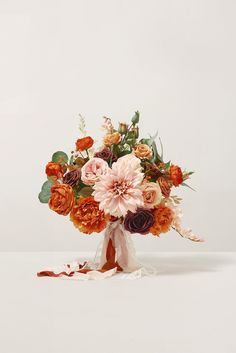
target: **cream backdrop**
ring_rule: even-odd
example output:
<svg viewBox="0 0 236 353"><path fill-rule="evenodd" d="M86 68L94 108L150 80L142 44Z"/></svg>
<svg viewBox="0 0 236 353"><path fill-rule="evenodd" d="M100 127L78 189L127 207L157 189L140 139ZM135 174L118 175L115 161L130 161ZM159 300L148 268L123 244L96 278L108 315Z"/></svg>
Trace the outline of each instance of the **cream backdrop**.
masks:
<svg viewBox="0 0 236 353"><path fill-rule="evenodd" d="M181 238L173 232L163 235L160 239L149 236L134 236L137 251L236 251L235 220L235 133L236 53L235 46L236 24L235 20L236 2L228 0L175 0L171 1L147 0L51 1L14 1L0 0L0 78L1 156L0 251L82 251L95 250L101 235L81 235L66 218L57 215L38 202L37 195L45 179L44 167L55 150L70 151L78 134L78 113L86 118L88 132L98 140L101 136L100 125L102 115L110 116L116 122L131 118L134 111L138 109L141 113L141 132L144 136L158 129L164 145L164 154L166 161L170 159L184 168L197 171L190 181L196 192L181 187L176 192L184 198L184 223L206 239L205 244L195 244Z"/></svg>

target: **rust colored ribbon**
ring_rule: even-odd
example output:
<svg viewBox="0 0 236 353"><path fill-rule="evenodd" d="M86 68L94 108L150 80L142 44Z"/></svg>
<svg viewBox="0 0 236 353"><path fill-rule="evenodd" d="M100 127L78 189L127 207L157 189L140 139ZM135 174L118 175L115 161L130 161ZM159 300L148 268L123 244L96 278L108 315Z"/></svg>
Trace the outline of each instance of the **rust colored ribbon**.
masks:
<svg viewBox="0 0 236 353"><path fill-rule="evenodd" d="M123 271L122 267L119 265L117 261L115 261L116 253L116 251L113 245L112 240L110 237L108 244L106 254L106 263L102 266L102 270L103 270L107 271L116 267L117 269L117 271Z"/></svg>
<svg viewBox="0 0 236 353"><path fill-rule="evenodd" d="M52 271L46 271L48 270L38 272L37 275L39 277L59 277L63 276L70 277L74 277L72 276L76 273L86 274L91 271L95 271L93 269L87 268L81 268L80 270L76 271L72 271L68 273L64 271L57 273L56 273ZM107 271L107 269L97 269L96 271L102 272L102 273Z"/></svg>
<svg viewBox="0 0 236 353"><path fill-rule="evenodd" d="M113 244L111 237L108 242L108 243L106 251L106 261L104 265L99 269L96 269L96 271L104 273L105 272L115 268L120 272L123 271L122 267L121 267L115 259L116 259L116 250ZM87 261L83 264L80 264L78 270L69 272L63 271L62 271L58 273L55 272L50 270L46 270L38 272L37 275L39 277L63 277L61 276L72 277L76 273L86 274L91 271L94 271L94 269L88 268L86 268ZM70 268L70 265L67 265L68 269Z"/></svg>

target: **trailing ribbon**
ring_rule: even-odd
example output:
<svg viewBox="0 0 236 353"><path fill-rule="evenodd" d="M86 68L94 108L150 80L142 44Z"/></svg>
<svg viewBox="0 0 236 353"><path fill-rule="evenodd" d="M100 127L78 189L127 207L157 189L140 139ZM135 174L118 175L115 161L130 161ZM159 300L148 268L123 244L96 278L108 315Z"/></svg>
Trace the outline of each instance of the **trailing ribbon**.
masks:
<svg viewBox="0 0 236 353"><path fill-rule="evenodd" d="M130 234L124 229L123 223L119 220L114 222L110 222L107 227L105 232L101 254L99 263L86 261L82 264L76 262L69 264L64 264L64 265L38 272L37 277L61 277L69 279L101 279L112 276L117 272L122 272L131 273L140 269L140 266L136 258L135 251Z"/></svg>

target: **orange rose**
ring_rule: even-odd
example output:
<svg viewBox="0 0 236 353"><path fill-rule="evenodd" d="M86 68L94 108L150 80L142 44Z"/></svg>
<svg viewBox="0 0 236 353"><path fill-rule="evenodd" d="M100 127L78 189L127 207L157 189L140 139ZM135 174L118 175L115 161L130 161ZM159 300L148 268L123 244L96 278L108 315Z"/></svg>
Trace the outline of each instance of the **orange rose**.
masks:
<svg viewBox="0 0 236 353"><path fill-rule="evenodd" d="M94 140L89 136L82 138L77 140L76 143L76 150L79 151L83 151L88 149L92 147L94 143Z"/></svg>
<svg viewBox="0 0 236 353"><path fill-rule="evenodd" d="M106 135L105 136L103 140L104 145L108 147L109 147L114 144L117 145L121 140L121 134L118 132L113 132L115 133L111 133Z"/></svg>
<svg viewBox="0 0 236 353"><path fill-rule="evenodd" d="M109 217L105 215L105 213L99 209L99 203L95 201L93 197L89 196L84 198L79 199L78 203L74 206L70 214L70 218L76 228L77 228L82 232L90 235L93 231L98 233L105 229L107 221Z"/></svg>
<svg viewBox="0 0 236 353"><path fill-rule="evenodd" d="M57 163L53 162L49 162L46 166L45 172L48 177L54 177L56 179L62 178L62 177L64 174L64 170L63 166Z"/></svg>
<svg viewBox="0 0 236 353"><path fill-rule="evenodd" d="M49 200L49 208L61 215L65 216L69 214L74 204L75 199L74 196L73 190L71 186L67 184L56 184L51 187L51 192L52 194L50 199Z"/></svg>
<svg viewBox="0 0 236 353"><path fill-rule="evenodd" d="M153 212L154 218L154 224L150 229L149 231L154 235L159 236L161 232L162 233L166 233L168 231L169 231L171 224L173 220L173 213L171 209L161 204L156 207Z"/></svg>
<svg viewBox="0 0 236 353"><path fill-rule="evenodd" d="M152 150L148 145L144 144L137 144L134 148L134 150L135 156L141 159L148 159L148 160L152 158Z"/></svg>
<svg viewBox="0 0 236 353"><path fill-rule="evenodd" d="M162 194L164 197L168 197L170 196L171 188L170 184L164 177L160 177L157 179L157 183L158 182L162 192Z"/></svg>
<svg viewBox="0 0 236 353"><path fill-rule="evenodd" d="M170 176L171 180L173 183L173 185L177 187L178 186L183 182L183 174L181 168L179 166L171 165L170 170Z"/></svg>

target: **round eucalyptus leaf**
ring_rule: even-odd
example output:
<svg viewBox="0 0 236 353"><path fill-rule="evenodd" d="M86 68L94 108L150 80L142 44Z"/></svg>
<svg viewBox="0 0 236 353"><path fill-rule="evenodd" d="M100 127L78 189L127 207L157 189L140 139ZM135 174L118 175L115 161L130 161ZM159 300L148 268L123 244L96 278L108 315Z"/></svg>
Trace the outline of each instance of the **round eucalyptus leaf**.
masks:
<svg viewBox="0 0 236 353"><path fill-rule="evenodd" d="M51 193L48 193L41 191L38 196L40 202L43 203L48 203L49 200L51 196Z"/></svg>
<svg viewBox="0 0 236 353"><path fill-rule="evenodd" d="M68 161L68 157L66 153L62 151L58 151L54 153L52 157L52 162L58 163L62 165L65 165Z"/></svg>
<svg viewBox="0 0 236 353"><path fill-rule="evenodd" d="M49 180L47 180L42 186L41 191L38 196L40 202L43 203L48 203L49 200L51 196L51 187L53 184L53 182Z"/></svg>
<svg viewBox="0 0 236 353"><path fill-rule="evenodd" d="M42 190L40 191L43 191L45 193L51 193L51 188L53 184L53 182L49 180L47 180L42 186Z"/></svg>

